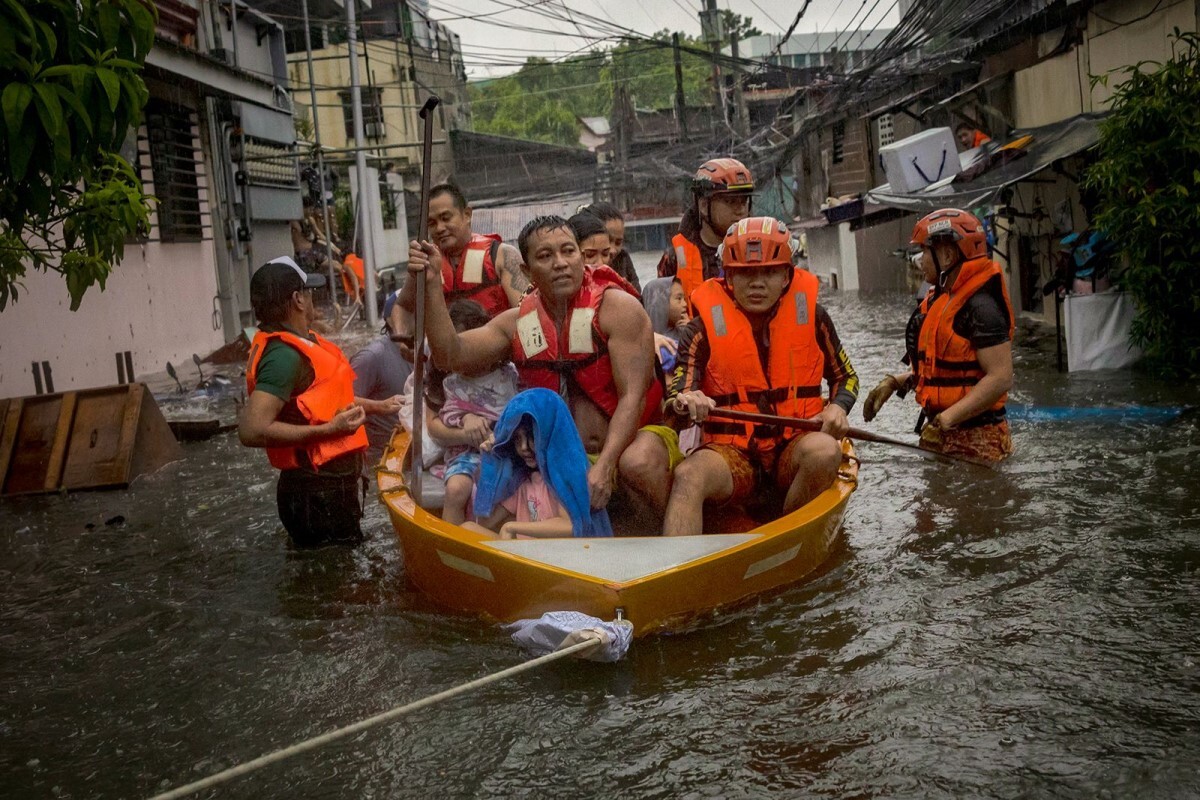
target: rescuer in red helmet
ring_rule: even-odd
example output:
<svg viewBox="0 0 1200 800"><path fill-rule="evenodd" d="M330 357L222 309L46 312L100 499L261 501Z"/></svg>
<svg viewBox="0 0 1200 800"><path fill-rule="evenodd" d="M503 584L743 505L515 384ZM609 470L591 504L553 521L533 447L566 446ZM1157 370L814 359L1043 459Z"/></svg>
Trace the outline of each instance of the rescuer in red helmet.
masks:
<svg viewBox="0 0 1200 800"><path fill-rule="evenodd" d="M981 220L964 210L942 209L925 216L915 225L910 244L920 250L920 264L932 288L911 317L906 335L906 359L912 371L887 377L869 393L862 413L869 422L894 392L903 396L913 388L922 410L917 426L923 446L946 453L997 462L1012 454L1012 444L1004 406L1013 381L1012 344L1014 316L1002 268L988 257L986 237Z"/></svg>

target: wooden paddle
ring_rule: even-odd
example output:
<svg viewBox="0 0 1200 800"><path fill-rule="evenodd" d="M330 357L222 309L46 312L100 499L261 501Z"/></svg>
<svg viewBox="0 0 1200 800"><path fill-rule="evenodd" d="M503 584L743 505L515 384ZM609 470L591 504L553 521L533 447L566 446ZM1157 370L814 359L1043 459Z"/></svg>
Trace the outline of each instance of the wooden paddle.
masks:
<svg viewBox="0 0 1200 800"><path fill-rule="evenodd" d="M846 436L852 439L890 445L914 451L925 458L945 463L964 463L994 469L993 465L988 462L964 456L941 453L923 448L918 445L873 433L863 429L852 427L847 430ZM788 427L808 431L821 431L822 423L815 420L742 411L725 408L717 408L709 411L709 418L725 419Z"/></svg>
<svg viewBox="0 0 1200 800"><path fill-rule="evenodd" d="M422 503L423 434L424 420L423 400L424 390L424 363L426 270L416 273L413 347L414 351L414 365L413 374L414 386L411 447L412 475L409 486L414 500L419 507ZM441 101L438 96L429 96L419 113L424 122L422 150L422 170L418 241L423 242L428 239L428 210L431 176L433 111Z"/></svg>

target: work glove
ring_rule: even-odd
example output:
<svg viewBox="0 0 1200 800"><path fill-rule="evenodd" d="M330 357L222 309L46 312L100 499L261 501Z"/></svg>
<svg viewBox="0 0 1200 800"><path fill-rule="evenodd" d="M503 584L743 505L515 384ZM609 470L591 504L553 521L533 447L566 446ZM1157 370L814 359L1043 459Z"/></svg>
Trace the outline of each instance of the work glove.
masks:
<svg viewBox="0 0 1200 800"><path fill-rule="evenodd" d="M863 406L863 419L869 423L878 413L881 408L900 387L900 382L895 376L888 374L868 395Z"/></svg>

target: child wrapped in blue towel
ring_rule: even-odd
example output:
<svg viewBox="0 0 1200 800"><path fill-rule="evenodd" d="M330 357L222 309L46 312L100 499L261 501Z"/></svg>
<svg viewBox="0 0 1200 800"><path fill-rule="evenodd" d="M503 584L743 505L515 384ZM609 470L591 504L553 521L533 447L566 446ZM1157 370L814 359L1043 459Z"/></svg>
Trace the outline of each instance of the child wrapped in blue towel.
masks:
<svg viewBox="0 0 1200 800"><path fill-rule="evenodd" d="M478 479L474 511L488 533L497 532L500 538L590 536L612 536L611 524L605 509L591 509L587 482L588 458L568 407L556 392L538 388L518 393L507 405L496 423L490 448L483 455Z"/></svg>

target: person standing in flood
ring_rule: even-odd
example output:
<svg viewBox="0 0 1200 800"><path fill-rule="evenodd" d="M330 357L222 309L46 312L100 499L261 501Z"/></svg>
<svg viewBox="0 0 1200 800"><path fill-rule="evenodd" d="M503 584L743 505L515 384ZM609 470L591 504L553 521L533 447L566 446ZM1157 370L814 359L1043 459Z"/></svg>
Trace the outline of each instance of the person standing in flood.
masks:
<svg viewBox="0 0 1200 800"><path fill-rule="evenodd" d="M690 296L704 281L721 276L721 260L717 250L730 226L750 216L754 183L749 169L741 162L732 158L717 158L706 161L699 167L691 184L693 203L681 220L679 231L661 258L657 268L659 277L679 277L691 317L696 315Z"/></svg>
<svg viewBox="0 0 1200 800"><path fill-rule="evenodd" d="M291 257L282 256L259 268L251 278L251 301L260 326L252 343L246 371L248 398L237 427L242 445L266 449L270 464L281 471L276 491L279 517L295 545L356 544L363 540L359 522L362 512L360 486L362 458L369 442L363 424L368 413L396 413L388 403L354 397L354 371L339 347L310 330L316 316L311 292L327 283L322 275L305 273Z"/></svg>
<svg viewBox="0 0 1200 800"><path fill-rule="evenodd" d="M886 376L869 394L863 409L864 420L871 421L893 393L902 397L912 388L922 409L916 428L924 448L998 463L1014 451L1004 406L1013 382L1012 339L1015 331L1014 316L1002 270L989 256L982 222L972 214L958 209L941 209L926 216L917 222L909 244L920 249L920 261L926 281L933 285L908 322L905 361L913 368L910 372Z"/></svg>

